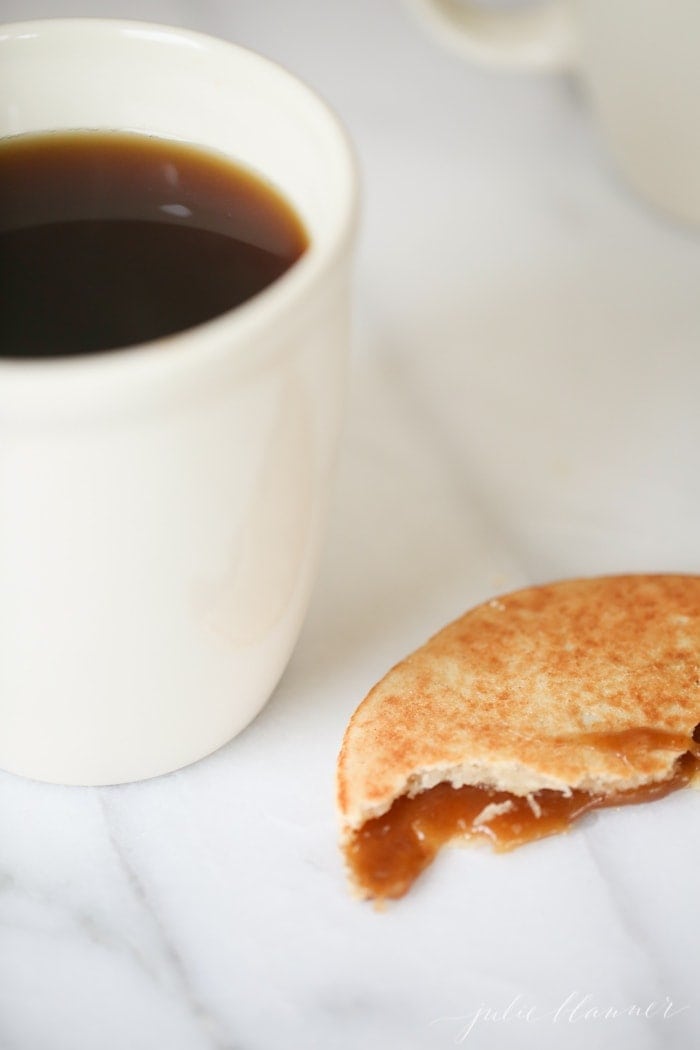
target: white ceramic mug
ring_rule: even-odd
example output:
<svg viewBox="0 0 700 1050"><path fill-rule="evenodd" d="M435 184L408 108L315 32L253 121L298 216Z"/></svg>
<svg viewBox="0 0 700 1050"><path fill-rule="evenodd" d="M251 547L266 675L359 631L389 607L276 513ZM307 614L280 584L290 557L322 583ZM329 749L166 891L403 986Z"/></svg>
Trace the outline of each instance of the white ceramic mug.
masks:
<svg viewBox="0 0 700 1050"><path fill-rule="evenodd" d="M519 69L571 70L580 77L603 136L618 168L639 193L679 220L700 224L700 4L695 0L539 0L513 10L489 9L475 0L409 0L412 5L446 44L469 58Z"/></svg>
<svg viewBox="0 0 700 1050"><path fill-rule="evenodd" d="M40 361L0 360L0 767L42 780L74 784L104 784L134 780L176 769L212 751L237 734L260 710L281 675L300 630L316 566L345 391L350 265L356 213L356 175L351 151L336 118L312 92L283 70L249 51L196 33L155 25L97 20L53 20L0 27L0 136L60 129L117 129L182 140L229 155L275 184L304 220L311 244L302 258L266 290L228 314L176 336L109 353Z"/></svg>

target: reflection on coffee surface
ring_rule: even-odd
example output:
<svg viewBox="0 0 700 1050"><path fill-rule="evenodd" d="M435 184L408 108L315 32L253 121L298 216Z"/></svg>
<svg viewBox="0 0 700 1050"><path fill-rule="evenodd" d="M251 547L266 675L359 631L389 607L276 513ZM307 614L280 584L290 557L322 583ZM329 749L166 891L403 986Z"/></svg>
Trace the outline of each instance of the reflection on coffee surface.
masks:
<svg viewBox="0 0 700 1050"><path fill-rule="evenodd" d="M157 339L200 324L250 299L286 271L303 253L308 243L303 224L287 202L271 186L228 159L181 143L129 133L77 131L11 138L0 141L0 357L41 358L92 353Z"/></svg>

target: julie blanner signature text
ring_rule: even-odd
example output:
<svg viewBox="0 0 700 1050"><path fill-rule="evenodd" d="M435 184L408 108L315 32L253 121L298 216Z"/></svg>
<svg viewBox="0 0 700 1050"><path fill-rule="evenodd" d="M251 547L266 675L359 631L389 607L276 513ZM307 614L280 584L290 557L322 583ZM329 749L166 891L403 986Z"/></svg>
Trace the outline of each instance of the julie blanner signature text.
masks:
<svg viewBox="0 0 700 1050"><path fill-rule="evenodd" d="M666 1021L690 1009L690 1004L676 1002L668 995L662 999L627 1003L617 1005L603 1002L592 994L574 990L552 1008L543 1008L530 1002L524 994L517 994L505 1007L495 1007L482 1002L476 1008L460 1015L442 1016L434 1019L430 1024L443 1026L451 1032L453 1044L464 1043L479 1027L493 1024L534 1023L557 1025L575 1024L580 1025L628 1020L646 1021L654 1019Z"/></svg>

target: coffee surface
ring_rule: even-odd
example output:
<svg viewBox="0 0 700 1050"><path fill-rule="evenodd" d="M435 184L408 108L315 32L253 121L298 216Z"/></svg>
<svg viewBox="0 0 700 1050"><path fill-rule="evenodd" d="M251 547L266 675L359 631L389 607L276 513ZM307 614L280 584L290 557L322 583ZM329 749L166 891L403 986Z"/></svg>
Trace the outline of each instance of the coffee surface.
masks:
<svg viewBox="0 0 700 1050"><path fill-rule="evenodd" d="M8 358L42 358L93 353L146 342L198 325L243 303L267 287L300 257L308 243L303 225L291 207L270 185L228 159L181 143L129 133L77 131L0 139L0 356Z"/></svg>

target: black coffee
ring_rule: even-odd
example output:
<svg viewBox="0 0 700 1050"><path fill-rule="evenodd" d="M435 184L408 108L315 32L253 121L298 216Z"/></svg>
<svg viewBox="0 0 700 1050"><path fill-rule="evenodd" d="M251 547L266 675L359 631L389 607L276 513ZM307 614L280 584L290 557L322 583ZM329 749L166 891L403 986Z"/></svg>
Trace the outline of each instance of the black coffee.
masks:
<svg viewBox="0 0 700 1050"><path fill-rule="evenodd" d="M156 339L202 323L248 300L270 284L297 260L308 244L303 226L289 205L270 186L228 160L186 145L134 134L102 132L62 132L0 140L0 357L41 358L92 353Z"/></svg>

